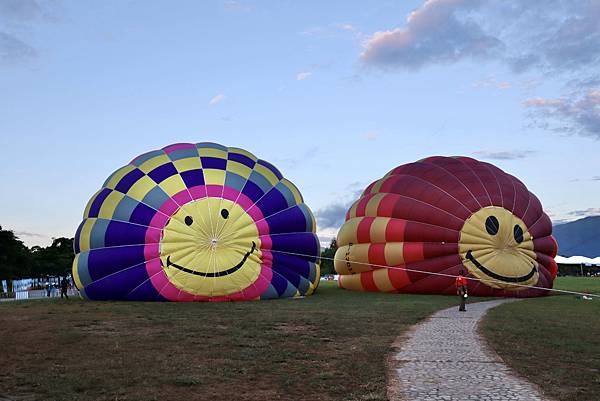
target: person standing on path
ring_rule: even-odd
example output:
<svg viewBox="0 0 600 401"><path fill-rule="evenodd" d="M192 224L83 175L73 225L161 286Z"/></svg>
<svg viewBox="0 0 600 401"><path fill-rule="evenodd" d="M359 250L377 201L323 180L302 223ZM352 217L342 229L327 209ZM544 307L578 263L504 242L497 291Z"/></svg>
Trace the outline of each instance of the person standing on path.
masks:
<svg viewBox="0 0 600 401"><path fill-rule="evenodd" d="M467 290L467 280L464 276L463 270L460 270L459 274L456 278L455 283L457 291L457 294L460 298L460 302L459 311L466 311L465 302L466 304Z"/></svg>
<svg viewBox="0 0 600 401"><path fill-rule="evenodd" d="M68 300L68 293L67 295L68 286L68 282L65 276L63 278L60 284L61 289L60 296L61 294L61 299L63 298L63 294Z"/></svg>

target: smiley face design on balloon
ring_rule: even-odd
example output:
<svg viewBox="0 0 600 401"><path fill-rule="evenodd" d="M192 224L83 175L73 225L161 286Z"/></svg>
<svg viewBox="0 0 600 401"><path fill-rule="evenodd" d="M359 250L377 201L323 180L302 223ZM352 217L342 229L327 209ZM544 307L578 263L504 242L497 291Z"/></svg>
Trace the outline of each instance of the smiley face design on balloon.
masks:
<svg viewBox="0 0 600 401"><path fill-rule="evenodd" d="M523 221L507 210L501 207L490 206L479 210L468 218L460 232L459 251L465 265L470 273L492 287L497 288L504 288L519 287L510 284L531 285L537 283L539 277L538 266L532 237Z"/></svg>
<svg viewBox="0 0 600 401"><path fill-rule="evenodd" d="M198 295L224 295L231 292L231 282L247 287L258 278L261 268L261 252L257 244L261 244L258 227L252 217L238 204L225 199L210 197L186 204L173 215L165 227L160 243L161 262L170 282L181 288L185 288ZM210 278L210 286L202 285Z"/></svg>
<svg viewBox="0 0 600 401"><path fill-rule="evenodd" d="M305 205L299 190L271 164L242 149L204 142L175 144L140 155L111 175L88 203L74 240L75 256L73 267L74 281L84 297L97 300L190 301L224 301L298 297L312 294L318 286L320 244L315 233L316 225L311 210Z"/></svg>

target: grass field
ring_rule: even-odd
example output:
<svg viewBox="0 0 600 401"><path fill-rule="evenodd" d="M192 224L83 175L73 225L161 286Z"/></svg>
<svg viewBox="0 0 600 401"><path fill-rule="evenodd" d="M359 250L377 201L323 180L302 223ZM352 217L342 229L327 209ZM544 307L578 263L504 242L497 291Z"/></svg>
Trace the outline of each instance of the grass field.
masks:
<svg viewBox="0 0 600 401"><path fill-rule="evenodd" d="M571 294L532 299L503 305L491 310L484 319L481 329L492 346L509 365L519 373L540 386L545 393L559 400L578 401L600 400L600 298L589 301L581 300ZM558 278L555 282L554 288L600 294L600 278L571 278Z"/></svg>
<svg viewBox="0 0 600 401"><path fill-rule="evenodd" d="M580 292L585 292L600 295L600 277L588 278L590 277L559 277L555 280L554 287L556 289L567 290L571 291Z"/></svg>
<svg viewBox="0 0 600 401"><path fill-rule="evenodd" d="M145 303L66 301L47 301L5 302L0 304L0 399L89 400L299 400L385 400L386 358L394 338L411 325L438 309L456 304L456 297L401 295L351 292L337 289L333 283L323 283L317 295L303 299L232 303Z"/></svg>

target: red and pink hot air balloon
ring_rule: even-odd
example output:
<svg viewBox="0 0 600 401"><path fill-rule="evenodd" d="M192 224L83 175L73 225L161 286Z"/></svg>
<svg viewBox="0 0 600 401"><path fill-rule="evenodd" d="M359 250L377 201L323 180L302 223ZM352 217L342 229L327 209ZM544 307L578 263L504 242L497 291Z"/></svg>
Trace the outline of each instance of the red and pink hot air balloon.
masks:
<svg viewBox="0 0 600 401"><path fill-rule="evenodd" d="M339 287L367 291L440 294L455 294L454 277L463 269L469 279L469 294L479 296L530 297L544 295L552 285L557 273L556 257L557 245L552 235L552 225L539 200L522 182L493 165L466 157L447 157L435 156L397 167L382 178L369 185L347 213L345 222L338 233L335 269L340 274Z"/></svg>

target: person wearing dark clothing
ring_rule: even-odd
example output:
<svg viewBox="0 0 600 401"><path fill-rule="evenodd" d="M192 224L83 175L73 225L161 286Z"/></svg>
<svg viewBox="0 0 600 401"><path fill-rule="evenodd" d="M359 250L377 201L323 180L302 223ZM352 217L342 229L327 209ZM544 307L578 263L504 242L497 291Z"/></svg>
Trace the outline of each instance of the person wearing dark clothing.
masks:
<svg viewBox="0 0 600 401"><path fill-rule="evenodd" d="M63 298L63 294L65 298L68 299L68 293L67 295L68 286L68 282L66 278L65 276L60 283L61 291L61 299Z"/></svg>
<svg viewBox="0 0 600 401"><path fill-rule="evenodd" d="M461 270L456 278L455 283L457 291L457 296L458 294L460 298L460 302L459 311L466 311L465 300L466 302L467 294L467 280L464 276L464 272Z"/></svg>

